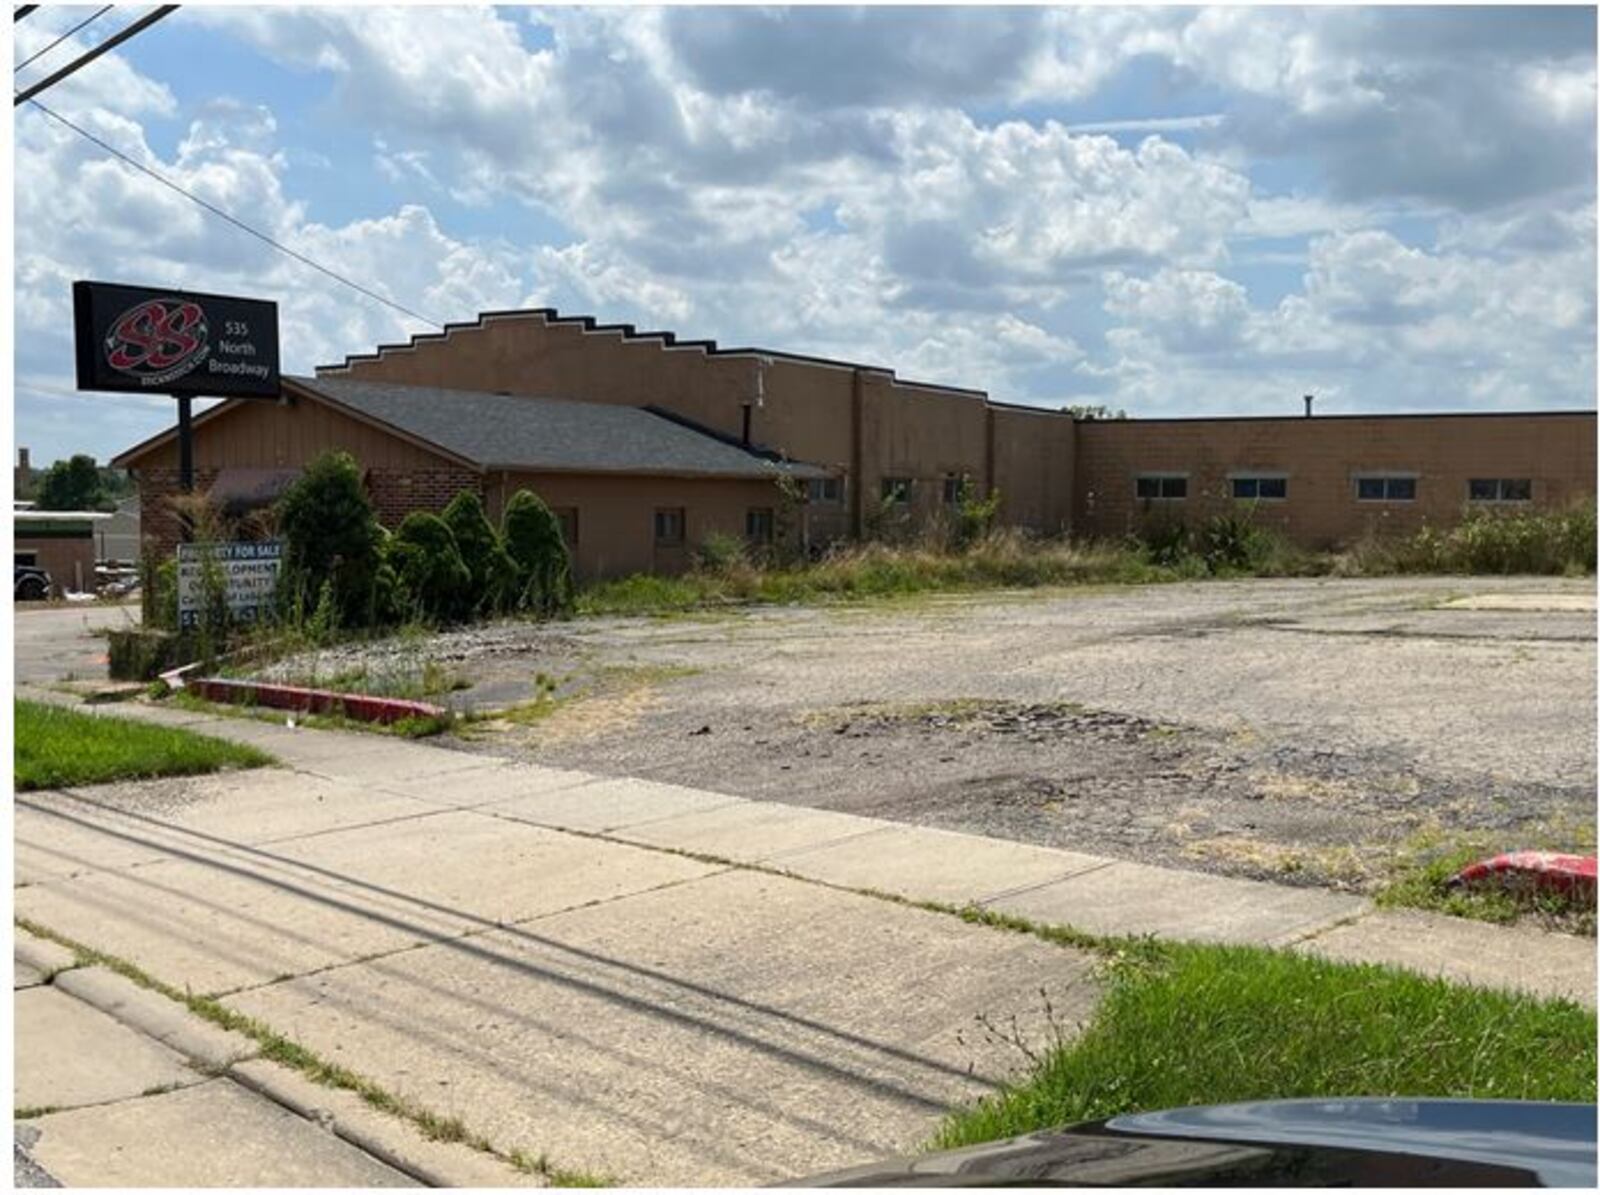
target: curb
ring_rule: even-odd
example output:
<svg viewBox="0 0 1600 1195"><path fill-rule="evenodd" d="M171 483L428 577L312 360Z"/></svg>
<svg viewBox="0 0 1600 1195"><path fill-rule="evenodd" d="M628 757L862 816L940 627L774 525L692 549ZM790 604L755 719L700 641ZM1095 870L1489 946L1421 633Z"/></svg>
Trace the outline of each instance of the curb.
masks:
<svg viewBox="0 0 1600 1195"><path fill-rule="evenodd" d="M76 955L71 951L54 942L39 938L17 927L14 939L14 958L16 962L40 973L47 981L53 976L80 967Z"/></svg>
<svg viewBox="0 0 1600 1195"><path fill-rule="evenodd" d="M362 721L389 723L408 718L438 718L448 712L441 707L424 702L336 692L288 685L253 681L239 681L216 678L186 679L182 686L208 700L226 703L242 703L316 714L336 713Z"/></svg>
<svg viewBox="0 0 1600 1195"><path fill-rule="evenodd" d="M368 1106L357 1092L317 1085L298 1073L262 1059L251 1059L232 1068L229 1073L237 1083L320 1126L387 1165L430 1187L545 1187L549 1182L540 1175L522 1173L503 1161L464 1144L427 1140L414 1125Z"/></svg>
<svg viewBox="0 0 1600 1195"><path fill-rule="evenodd" d="M140 987L130 980L102 967L79 968L56 978L54 986L178 1052L208 1071L219 1072L260 1053L257 1044L245 1035L205 1022L166 996Z"/></svg>

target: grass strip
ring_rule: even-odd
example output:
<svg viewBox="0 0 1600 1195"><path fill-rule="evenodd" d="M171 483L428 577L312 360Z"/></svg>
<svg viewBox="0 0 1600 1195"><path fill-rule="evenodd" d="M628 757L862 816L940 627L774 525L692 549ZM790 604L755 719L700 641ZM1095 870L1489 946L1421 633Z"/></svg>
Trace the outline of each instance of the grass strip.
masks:
<svg viewBox="0 0 1600 1195"><path fill-rule="evenodd" d="M428 1140L461 1144L498 1158L519 1170L544 1176L552 1186L603 1187L613 1185L605 1176L557 1167L544 1154L533 1156L518 1150L503 1154L485 1138L472 1132L459 1117L443 1117L409 1099L389 1092L374 1081L323 1058L256 1019L229 1009L216 998L181 990L154 977L128 961L84 945L27 918L17 917L13 922L20 929L73 951L80 966L102 966L136 984L178 1003L207 1022L247 1036L261 1046L261 1056L296 1071L320 1085L352 1091L372 1107L411 1122ZM32 1113L42 1115L47 1109Z"/></svg>
<svg viewBox="0 0 1600 1195"><path fill-rule="evenodd" d="M1317 1097L1467 1098L1594 1102L1596 1094L1596 1014L1568 1000L1550 1000L1465 986L1373 964L1338 963L1266 948L1164 944L1112 963L1102 1004L1080 1035L1050 1044L1025 1079L950 1115L931 1145L952 1148L1137 1111L1254 1100Z"/></svg>
<svg viewBox="0 0 1600 1195"><path fill-rule="evenodd" d="M255 748L200 735L184 729L151 725L123 718L87 714L49 704L19 699L14 701L15 726L14 787L19 791L157 777L208 773L228 768L252 768L276 763L271 756Z"/></svg>

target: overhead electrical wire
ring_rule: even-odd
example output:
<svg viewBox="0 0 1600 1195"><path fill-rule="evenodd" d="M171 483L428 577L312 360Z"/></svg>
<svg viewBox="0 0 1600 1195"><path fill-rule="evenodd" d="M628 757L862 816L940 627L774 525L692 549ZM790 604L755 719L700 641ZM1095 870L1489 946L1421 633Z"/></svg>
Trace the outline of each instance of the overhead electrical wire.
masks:
<svg viewBox="0 0 1600 1195"><path fill-rule="evenodd" d="M114 6L108 4L90 16L62 34L49 44L14 67L14 74L19 72L36 60L48 53L63 42L109 11Z"/></svg>
<svg viewBox="0 0 1600 1195"><path fill-rule="evenodd" d="M178 4L159 7L100 43L72 62L23 91L14 95L14 107L30 99L86 66L96 59L178 9Z"/></svg>
<svg viewBox="0 0 1600 1195"><path fill-rule="evenodd" d="M35 99L29 99L29 103L49 117L128 165L195 203L211 213L277 250L346 286L410 318L441 330L444 326L439 322L412 310L334 271L263 233L122 152Z"/></svg>
<svg viewBox="0 0 1600 1195"><path fill-rule="evenodd" d="M17 6L14 10L14 23L23 19L38 9L39 5L35 4Z"/></svg>

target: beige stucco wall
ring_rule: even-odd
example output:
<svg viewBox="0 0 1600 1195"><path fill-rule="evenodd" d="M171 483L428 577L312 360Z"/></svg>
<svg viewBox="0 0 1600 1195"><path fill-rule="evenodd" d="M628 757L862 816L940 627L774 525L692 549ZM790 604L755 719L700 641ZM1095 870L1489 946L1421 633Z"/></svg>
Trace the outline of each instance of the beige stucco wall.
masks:
<svg viewBox="0 0 1600 1195"><path fill-rule="evenodd" d="M1535 504L1553 506L1594 498L1596 462L1594 413L1441 416L1389 417L1084 422L1078 425L1076 529L1092 536L1121 536L1152 517L1193 521L1233 506L1229 474L1256 470L1288 474L1287 500L1259 502L1254 509L1257 522L1282 529L1298 542L1315 548L1347 543L1369 533L1403 532L1457 521L1467 505L1467 482L1474 477L1532 479ZM1408 502L1357 501L1354 478L1360 472L1416 473L1416 500ZM1135 478L1139 472L1187 472L1189 497L1181 502L1139 500L1135 494Z"/></svg>

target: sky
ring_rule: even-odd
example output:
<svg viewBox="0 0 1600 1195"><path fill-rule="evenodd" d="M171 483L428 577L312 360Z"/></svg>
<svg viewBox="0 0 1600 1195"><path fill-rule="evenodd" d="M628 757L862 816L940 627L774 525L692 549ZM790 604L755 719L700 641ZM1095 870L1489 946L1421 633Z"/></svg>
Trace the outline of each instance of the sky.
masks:
<svg viewBox="0 0 1600 1195"><path fill-rule="evenodd" d="M1299 413L1306 392L1324 413L1594 407L1596 394L1596 28L1593 8L540 8L187 6L39 97L53 109L139 161L303 254L441 325L494 309L540 306L702 338L886 365L904 377L983 389L999 400L1043 405L1104 404L1138 416ZM15 431L39 463L83 451L104 460L173 421L170 399L74 392L70 284L81 277L277 300L285 371L302 372L430 329L248 237L25 105L14 123ZM144 11L118 6L14 77L32 84ZM48 5L12 27L18 63L98 8Z"/></svg>

